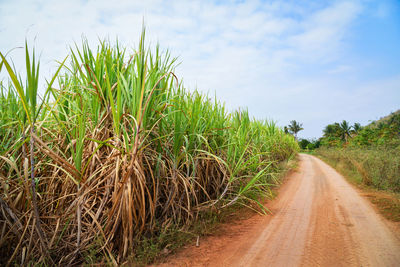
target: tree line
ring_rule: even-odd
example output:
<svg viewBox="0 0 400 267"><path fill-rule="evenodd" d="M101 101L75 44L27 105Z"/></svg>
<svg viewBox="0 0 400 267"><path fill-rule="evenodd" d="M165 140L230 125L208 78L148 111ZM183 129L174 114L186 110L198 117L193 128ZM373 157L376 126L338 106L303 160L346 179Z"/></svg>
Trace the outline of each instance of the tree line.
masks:
<svg viewBox="0 0 400 267"><path fill-rule="evenodd" d="M321 138L312 140L304 139L299 140L299 144L302 149L313 149L321 146L328 147L345 147L349 146L356 147L381 146L383 145L390 146L394 146L400 144L400 110L384 118L373 122L365 126L363 126L359 123L352 124L345 120L341 122L335 122L326 126L323 130L323 135Z"/></svg>

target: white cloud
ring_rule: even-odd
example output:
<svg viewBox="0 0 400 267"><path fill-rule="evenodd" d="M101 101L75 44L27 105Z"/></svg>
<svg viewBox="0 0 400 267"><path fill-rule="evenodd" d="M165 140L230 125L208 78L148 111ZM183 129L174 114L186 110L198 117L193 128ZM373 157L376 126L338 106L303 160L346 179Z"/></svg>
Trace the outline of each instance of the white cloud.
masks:
<svg viewBox="0 0 400 267"><path fill-rule="evenodd" d="M299 54L303 55L303 58L309 60L319 60L328 61L337 59L337 53L340 52L341 45L345 36L348 32L348 29L361 11L361 6L355 2L339 2L320 10L319 10L307 18L301 23L302 27L302 31L300 33L290 37L289 41L295 49L294 50Z"/></svg>

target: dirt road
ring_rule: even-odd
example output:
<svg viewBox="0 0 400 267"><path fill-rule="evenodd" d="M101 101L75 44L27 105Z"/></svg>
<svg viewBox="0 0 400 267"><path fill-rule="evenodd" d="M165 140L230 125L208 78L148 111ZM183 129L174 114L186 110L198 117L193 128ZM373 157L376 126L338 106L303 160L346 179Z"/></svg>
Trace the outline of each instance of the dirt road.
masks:
<svg viewBox="0 0 400 267"><path fill-rule="evenodd" d="M332 168L320 160L312 156L301 154L299 170L291 175L280 191L278 198L269 206L274 214L267 216L255 216L236 225L227 225L223 235L209 237L201 241L200 247L188 247L176 255L169 258L165 266L400 266L400 238L397 230L380 216L376 212L368 202Z"/></svg>

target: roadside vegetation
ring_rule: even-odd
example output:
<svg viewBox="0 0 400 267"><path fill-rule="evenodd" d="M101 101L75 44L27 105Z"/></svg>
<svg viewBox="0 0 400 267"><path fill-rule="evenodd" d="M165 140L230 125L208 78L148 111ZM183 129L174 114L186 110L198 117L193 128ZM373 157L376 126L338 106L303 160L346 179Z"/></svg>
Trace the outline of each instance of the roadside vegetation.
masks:
<svg viewBox="0 0 400 267"><path fill-rule="evenodd" d="M324 135L319 141L321 147L317 150L317 154L341 164L358 172L361 182L366 185L385 190L396 192L400 192L400 113L397 112L380 121L374 122L364 127L357 123L351 126L347 121L331 124L325 127L324 131Z"/></svg>
<svg viewBox="0 0 400 267"><path fill-rule="evenodd" d="M8 73L10 79L0 83L0 237L1 265L27 265L36 264L53 265L100 264L119 265L146 252L146 248L155 245L148 240L163 240L156 244L160 248L170 246L171 234L187 229L211 212L235 205L242 205L264 211L258 197L271 193L271 187L278 183L282 164L292 158L299 149L297 142L272 122L252 119L246 110L228 112L222 103L199 92L187 90L174 74L175 59L167 52L162 52L158 46L152 50L145 46L145 35L143 31L138 47L131 53L119 45L103 41L93 50L84 39L82 44L71 47L70 54L60 62L58 70L46 83L43 94L39 94L39 62L26 43L26 71L21 75L15 72L8 55L1 53L0 71Z"/></svg>
<svg viewBox="0 0 400 267"><path fill-rule="evenodd" d="M337 169L354 183L362 186L368 192L367 195L386 217L395 221L400 221L400 114L400 110L387 116L364 127L357 123L350 125L347 121L327 125L324 130L324 136L318 140L319 148L315 150L315 154L323 159Z"/></svg>

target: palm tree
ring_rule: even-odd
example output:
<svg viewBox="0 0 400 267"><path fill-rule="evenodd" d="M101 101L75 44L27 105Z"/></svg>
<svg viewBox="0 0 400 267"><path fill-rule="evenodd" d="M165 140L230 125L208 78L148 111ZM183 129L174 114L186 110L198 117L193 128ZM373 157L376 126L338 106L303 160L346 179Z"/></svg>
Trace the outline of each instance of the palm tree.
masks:
<svg viewBox="0 0 400 267"><path fill-rule="evenodd" d="M289 134L289 130L287 126L284 126L284 132L285 134Z"/></svg>
<svg viewBox="0 0 400 267"><path fill-rule="evenodd" d="M336 122L334 124L330 124L325 127L323 131L324 135L324 137L341 137L341 133L340 124Z"/></svg>
<svg viewBox="0 0 400 267"><path fill-rule="evenodd" d="M293 134L296 140L297 140L297 133L305 128L302 128L302 124L297 122L296 120L292 120L288 126L289 131Z"/></svg>
<svg viewBox="0 0 400 267"><path fill-rule="evenodd" d="M352 132L353 133L357 135L362 129L362 127L360 123L354 123Z"/></svg>
<svg viewBox="0 0 400 267"><path fill-rule="evenodd" d="M334 136L336 133L336 128L334 124L331 124L327 125L323 131L324 132L324 136L327 137Z"/></svg>
<svg viewBox="0 0 400 267"><path fill-rule="evenodd" d="M343 120L341 124L340 122L340 126L342 141L343 139L346 143L347 141L347 140L350 135L351 130L352 128L346 120Z"/></svg>

